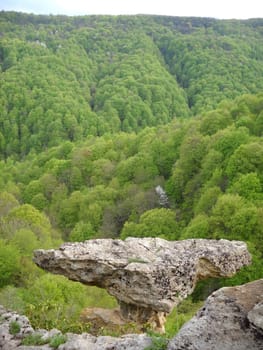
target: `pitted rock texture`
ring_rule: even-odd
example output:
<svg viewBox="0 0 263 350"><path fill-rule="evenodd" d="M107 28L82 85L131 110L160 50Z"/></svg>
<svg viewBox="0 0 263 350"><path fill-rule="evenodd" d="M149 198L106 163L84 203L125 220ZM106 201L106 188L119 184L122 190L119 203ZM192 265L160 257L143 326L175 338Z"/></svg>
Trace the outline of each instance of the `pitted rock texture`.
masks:
<svg viewBox="0 0 263 350"><path fill-rule="evenodd" d="M169 342L168 350L263 350L263 334L262 330L263 318L262 306L263 298L263 279L240 286L223 288L213 293L207 300L204 307L186 324L182 328L174 339Z"/></svg>
<svg viewBox="0 0 263 350"><path fill-rule="evenodd" d="M23 333L27 334L31 332L32 328L29 323L28 319L23 316L22 317L15 313L13 313L6 311L1 305L0 307L0 349L6 350L10 350L17 347L17 345L21 342L20 340ZM12 322L16 322L20 325L20 330L16 336L10 334L10 325Z"/></svg>
<svg viewBox="0 0 263 350"><path fill-rule="evenodd" d="M140 314L138 307L153 310L157 312L168 313L184 298L191 294L197 281L208 277L233 276L242 266L250 264L251 258L245 243L238 241L194 239L179 241L168 241L158 238L128 238L124 241L120 240L104 239L91 240L79 243L65 243L57 250L35 250L34 255L34 260L37 265L46 270L56 274L61 274L72 280L81 282L87 285L94 285L104 288L119 301L122 312L130 308L126 305L131 305L130 309L137 307L136 312ZM144 309L141 314L146 314ZM135 321L131 314L131 320Z"/></svg>
<svg viewBox="0 0 263 350"><path fill-rule="evenodd" d="M0 350L11 350L19 348L20 350L25 349L29 350L34 348L32 347L25 347L21 345L22 339L29 335L34 333L34 330L31 325L27 317L22 315L22 316L15 312L7 310L2 306L0 304ZM12 327L12 323L16 323L19 327L19 331L15 334L11 331ZM44 337L49 337L50 332L42 330L40 334ZM39 349L52 349L45 345L41 346L43 347L39 347ZM62 332L57 331L58 334Z"/></svg>
<svg viewBox="0 0 263 350"><path fill-rule="evenodd" d="M68 341L64 344L59 346L58 350L143 350L148 347L152 345L152 341L150 337L149 337L144 334L133 334L127 335L117 338L112 337L108 336L103 336L95 337L86 333L80 335L74 334L68 334Z"/></svg>

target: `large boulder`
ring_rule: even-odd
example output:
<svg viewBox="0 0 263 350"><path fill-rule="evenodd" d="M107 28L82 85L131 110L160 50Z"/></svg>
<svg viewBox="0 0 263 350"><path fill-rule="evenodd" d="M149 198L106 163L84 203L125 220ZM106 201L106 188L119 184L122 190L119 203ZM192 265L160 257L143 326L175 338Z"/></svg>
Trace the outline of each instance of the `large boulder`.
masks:
<svg viewBox="0 0 263 350"><path fill-rule="evenodd" d="M263 279L240 286L234 287L225 287L213 293L207 300L203 308L187 323L182 328L174 339L169 342L168 350L247 350L263 350L263 310L262 306L263 298Z"/></svg>
<svg viewBox="0 0 263 350"><path fill-rule="evenodd" d="M66 243L56 250L35 250L34 255L34 260L37 265L46 270L56 274L61 274L72 280L81 282L87 285L95 285L106 289L111 295L115 296L119 303L122 317L128 321L134 321L142 324L149 323L158 331L164 331L165 316L183 299L192 293L197 281L210 277L228 277L234 275L241 267L250 263L251 259L245 243L238 241L193 239L181 241L168 241L158 238L128 238L124 241L109 239L98 239L75 243Z"/></svg>

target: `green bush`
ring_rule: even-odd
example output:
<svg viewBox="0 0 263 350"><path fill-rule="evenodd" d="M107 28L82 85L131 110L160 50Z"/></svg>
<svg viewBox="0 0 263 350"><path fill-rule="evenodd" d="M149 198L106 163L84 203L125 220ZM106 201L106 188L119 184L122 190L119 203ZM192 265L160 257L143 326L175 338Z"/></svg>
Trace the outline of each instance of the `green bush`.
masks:
<svg viewBox="0 0 263 350"><path fill-rule="evenodd" d="M1 288L9 284L16 283L18 279L20 267L20 254L18 249L14 246L9 244L5 241L1 239L0 240L0 288Z"/></svg>

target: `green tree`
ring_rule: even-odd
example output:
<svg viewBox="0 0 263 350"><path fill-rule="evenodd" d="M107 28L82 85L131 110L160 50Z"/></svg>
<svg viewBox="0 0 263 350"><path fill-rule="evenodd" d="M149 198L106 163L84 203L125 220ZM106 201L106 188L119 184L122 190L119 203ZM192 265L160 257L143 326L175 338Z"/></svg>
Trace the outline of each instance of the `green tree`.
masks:
<svg viewBox="0 0 263 350"><path fill-rule="evenodd" d="M223 154L223 156L227 159L241 144L245 144L249 140L249 136L248 131L246 128L241 128L237 129L230 127L223 130L220 130L215 136L214 134L213 143L213 148Z"/></svg>
<svg viewBox="0 0 263 350"><path fill-rule="evenodd" d="M194 208L194 212L197 214L201 214L204 213L208 215L210 214L219 197L222 193L221 189L217 186L212 186L214 187L209 187L203 190L201 195L199 199Z"/></svg>
<svg viewBox="0 0 263 350"><path fill-rule="evenodd" d="M10 241L10 244L14 246L19 250L20 254L26 256L30 256L31 258L33 250L38 248L39 247L39 243L37 237L35 233L29 229L22 228L22 229L17 230Z"/></svg>
<svg viewBox="0 0 263 350"><path fill-rule="evenodd" d="M129 236L140 237L161 237L167 239L175 240L179 238L179 228L178 224L176 220L175 213L170 209L161 208L157 208L145 212L140 218L138 224L131 222L127 222L124 226L121 234L121 238L125 238Z"/></svg>
<svg viewBox="0 0 263 350"><path fill-rule="evenodd" d="M46 215L42 213L31 205L25 204L12 209L9 213L4 220L5 227L7 234L7 238L12 238L15 232L21 229L28 229L33 231L42 247L45 248L51 247L52 244L53 232L50 222Z"/></svg>
<svg viewBox="0 0 263 350"><path fill-rule="evenodd" d="M229 112L227 112L220 110L216 110L209 112L204 115L201 120L200 127L200 132L205 135L212 135L221 130L225 128L229 125L233 123L233 121Z"/></svg>
<svg viewBox="0 0 263 350"><path fill-rule="evenodd" d="M210 222L211 232L213 232L214 238L218 238L237 239L236 232L233 232L233 228L232 221L235 216L245 205L244 199L238 195L230 194L224 194L218 198L217 202L213 208L211 217Z"/></svg>
<svg viewBox="0 0 263 350"><path fill-rule="evenodd" d="M0 192L0 217L5 216L9 213L9 211L13 209L14 208L19 206L19 202L18 201L11 193L5 192Z"/></svg>
<svg viewBox="0 0 263 350"><path fill-rule="evenodd" d="M46 198L42 193L40 193L36 194L31 200L31 204L37 209L40 210L40 211L45 209L48 205L48 202Z"/></svg>
<svg viewBox="0 0 263 350"><path fill-rule="evenodd" d="M192 219L186 228L180 236L180 239L205 238L212 238L210 233L210 229L209 218L206 214L198 214Z"/></svg>
<svg viewBox="0 0 263 350"><path fill-rule="evenodd" d="M14 246L5 242L4 240L0 240L0 288L10 284L15 284L18 282L20 269L20 254L18 249Z"/></svg>
<svg viewBox="0 0 263 350"><path fill-rule="evenodd" d="M24 202L29 203L31 203L34 196L39 195L37 194L42 194L43 190L43 186L41 182L38 180L33 180L27 185L23 191L23 194L22 194Z"/></svg>
<svg viewBox="0 0 263 350"><path fill-rule="evenodd" d="M259 178L257 173L251 172L253 173L244 174L240 175L233 183L229 189L229 192L237 194L249 200L258 200L262 199L262 186Z"/></svg>
<svg viewBox="0 0 263 350"><path fill-rule="evenodd" d="M73 242L82 242L89 239L93 238L96 234L96 233L91 223L87 222L79 221L72 230L69 235L69 240Z"/></svg>
<svg viewBox="0 0 263 350"><path fill-rule="evenodd" d="M230 158L226 170L226 172L230 179L234 179L237 175L255 172L261 177L263 169L263 145L259 142L250 142L250 143L243 145L236 149L232 156Z"/></svg>

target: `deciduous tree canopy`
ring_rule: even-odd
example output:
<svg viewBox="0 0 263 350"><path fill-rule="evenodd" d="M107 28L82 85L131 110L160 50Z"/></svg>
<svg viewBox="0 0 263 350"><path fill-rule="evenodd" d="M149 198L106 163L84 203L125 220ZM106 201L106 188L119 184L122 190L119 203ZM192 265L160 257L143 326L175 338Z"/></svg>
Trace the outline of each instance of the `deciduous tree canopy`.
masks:
<svg viewBox="0 0 263 350"><path fill-rule="evenodd" d="M54 248L64 241L80 241L92 238L110 237L115 238L155 236L173 240L189 238L223 238L247 241L253 256L253 264L227 283L240 283L262 277L263 236L263 94L263 69L262 20L230 21L196 18L179 18L152 16L89 16L85 17L39 16L0 12L0 272L0 303L28 314L36 327L57 327L63 330L82 330L78 318L81 308L96 301L99 292L72 284L68 281L41 273L31 261L32 251L37 248ZM111 300L103 295L101 304L112 304ZM161 188L165 196L163 201L157 188ZM61 320L60 324L54 325L52 319Z"/></svg>

